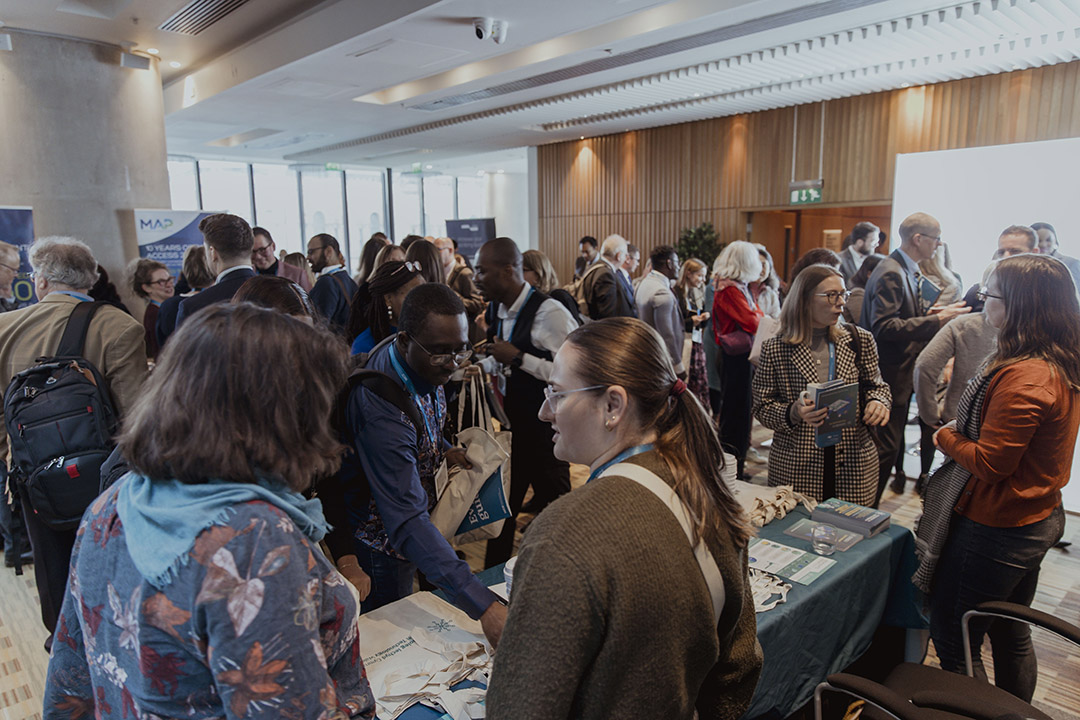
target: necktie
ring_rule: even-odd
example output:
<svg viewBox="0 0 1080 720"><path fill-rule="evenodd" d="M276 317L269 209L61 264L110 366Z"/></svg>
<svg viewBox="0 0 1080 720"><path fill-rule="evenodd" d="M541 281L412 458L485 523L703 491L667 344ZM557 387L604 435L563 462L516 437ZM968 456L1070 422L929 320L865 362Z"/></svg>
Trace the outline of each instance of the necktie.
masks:
<svg viewBox="0 0 1080 720"><path fill-rule="evenodd" d="M914 274L916 297L916 305L919 313L923 315L927 312L923 305L921 288L922 277L920 272L916 270Z"/></svg>

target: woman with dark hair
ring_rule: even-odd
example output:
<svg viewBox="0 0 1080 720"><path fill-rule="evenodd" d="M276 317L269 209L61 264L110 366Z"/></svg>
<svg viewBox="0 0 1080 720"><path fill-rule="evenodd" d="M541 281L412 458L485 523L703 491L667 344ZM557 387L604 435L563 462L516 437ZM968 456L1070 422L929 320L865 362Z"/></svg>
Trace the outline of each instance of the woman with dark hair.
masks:
<svg viewBox="0 0 1080 720"><path fill-rule="evenodd" d="M827 248L819 247L811 249L805 253L797 260L790 273L789 283L793 283L795 279L802 270L811 265L822 264L839 270L842 262L840 256L834 251Z"/></svg>
<svg viewBox="0 0 1080 720"><path fill-rule="evenodd" d="M540 417L555 428L555 457L591 467L589 483L553 502L533 521L523 541L514 573L509 614L496 657L486 703L490 720L545 718L624 718L646 714L650 717L736 720L747 710L762 664L747 566L747 544L752 533L742 509L721 477L722 450L707 411L676 375L667 347L654 329L633 318L609 318L585 325L571 333L556 356ZM662 588L663 601L644 599Z"/></svg>
<svg viewBox="0 0 1080 720"><path fill-rule="evenodd" d="M445 273L439 251L434 244L421 238L410 245L406 253L406 260L420 264L420 273L425 282L446 284Z"/></svg>
<svg viewBox="0 0 1080 720"><path fill-rule="evenodd" d="M159 350L156 329L160 309L163 303L174 295L175 291L174 279L166 266L161 262L147 258L138 258L130 263L127 270L130 287L135 295L147 301L148 305L145 310L143 320L147 358L152 361L156 359Z"/></svg>
<svg viewBox="0 0 1080 720"><path fill-rule="evenodd" d="M118 448L134 469L92 503L83 518L72 555L71 570L49 667L44 700L45 716L118 716L122 707L134 717L157 715L173 717L324 716L374 717L375 706L360 657L356 599L317 545L328 529L319 501L300 495L315 478L335 472L343 449L330 425L333 403L347 373L347 354L336 336L280 313L246 304L213 304L179 327L124 425Z"/></svg>
<svg viewBox="0 0 1080 720"><path fill-rule="evenodd" d="M357 273L354 277L354 281L359 286L373 273L376 267L375 260L380 250L386 247L390 244L386 237L380 233L376 233L367 241L363 247Z"/></svg>
<svg viewBox="0 0 1080 720"><path fill-rule="evenodd" d="M917 532L921 564L915 583L930 592L930 633L943 669L965 673L965 655L961 630L961 616L982 602L1000 600L1029 606L1036 592L1040 565L1047 551L1061 539L1065 523L1061 489L1069 481L1080 416L1080 305L1069 269L1053 257L1023 254L1001 260L979 292L987 322L998 330L997 349L970 382L957 410L957 418L937 431L933 442L950 459L927 481L923 515ZM975 676L986 678L981 651L985 634L991 638L995 685L1030 703L1038 673L1027 624L975 618L970 623L969 643Z"/></svg>
<svg viewBox="0 0 1080 720"><path fill-rule="evenodd" d="M97 264L98 275L98 279L91 288L88 294L96 301L106 302L113 305L130 314L130 312L123 302L114 284L112 283L106 270L102 265Z"/></svg>
<svg viewBox="0 0 1080 720"><path fill-rule="evenodd" d="M416 263L392 261L380 266L367 283L358 290L353 300L347 328L347 337L355 337L352 343L353 355L369 352L385 338L397 332L397 323L405 298L411 290L425 282Z"/></svg>
<svg viewBox="0 0 1080 720"><path fill-rule="evenodd" d="M285 277L266 275L258 275L246 280L230 301L234 304L247 302L263 308L272 309L298 319L302 319L311 323L318 315L308 296L301 286Z"/></svg>
<svg viewBox="0 0 1080 720"><path fill-rule="evenodd" d="M891 391L879 373L876 344L870 332L854 325L839 324L846 293L841 272L826 265L810 265L798 274L781 309L779 333L763 343L758 367L752 383L754 417L775 433L768 465L768 481L770 486L791 485L798 492L822 501L831 497L868 506L874 504L878 479L878 454L867 427L886 423L891 405ZM824 422L830 409L817 407L804 395L807 385L836 379L861 385L861 407L857 409L858 425L843 430L838 443L822 449L815 443L815 429Z"/></svg>

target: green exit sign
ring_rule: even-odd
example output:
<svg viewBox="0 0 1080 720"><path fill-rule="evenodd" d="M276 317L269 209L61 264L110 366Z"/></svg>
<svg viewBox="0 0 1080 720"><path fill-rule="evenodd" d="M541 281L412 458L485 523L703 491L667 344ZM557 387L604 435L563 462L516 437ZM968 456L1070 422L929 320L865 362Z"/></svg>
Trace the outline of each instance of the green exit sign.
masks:
<svg viewBox="0 0 1080 720"><path fill-rule="evenodd" d="M822 202L823 194L821 188L803 188L801 189L792 189L790 192L790 205L812 204Z"/></svg>

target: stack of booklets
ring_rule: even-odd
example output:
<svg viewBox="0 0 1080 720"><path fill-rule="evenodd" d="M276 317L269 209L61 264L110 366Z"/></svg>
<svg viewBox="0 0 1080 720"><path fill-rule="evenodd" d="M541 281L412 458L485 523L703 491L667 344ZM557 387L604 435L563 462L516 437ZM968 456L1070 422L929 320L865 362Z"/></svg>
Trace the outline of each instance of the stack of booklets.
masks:
<svg viewBox="0 0 1080 720"><path fill-rule="evenodd" d="M866 537L871 537L880 533L889 527L891 518L890 513L844 501L835 498L831 498L818 504L811 514L812 521L830 524L840 529L858 533Z"/></svg>
<svg viewBox="0 0 1080 720"><path fill-rule="evenodd" d="M815 429L815 444L820 448L832 447L840 442L843 428L854 427L858 421L859 399L859 383L846 383L841 379L821 383L812 383L807 386L807 392L816 409L826 407L829 411L823 423Z"/></svg>

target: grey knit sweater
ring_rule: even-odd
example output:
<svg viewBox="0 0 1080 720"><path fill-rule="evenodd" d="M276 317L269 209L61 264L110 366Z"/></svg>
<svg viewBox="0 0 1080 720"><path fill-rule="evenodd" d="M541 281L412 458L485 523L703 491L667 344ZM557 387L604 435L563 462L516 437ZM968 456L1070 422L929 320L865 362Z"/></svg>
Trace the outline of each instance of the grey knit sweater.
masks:
<svg viewBox="0 0 1080 720"><path fill-rule="evenodd" d="M718 627L713 624L710 595L685 535L669 509L647 489L625 478L604 476L554 502L528 528L516 567L508 621L496 654L486 703L489 720L577 718L588 719L641 717L675 719L693 717L696 705L702 719L737 720L750 704L762 663L745 555L732 546L710 547L724 580L725 602ZM655 452L632 458L670 483L670 477Z"/></svg>
<svg viewBox="0 0 1080 720"><path fill-rule="evenodd" d="M920 420L932 426L955 419L958 404L968 382L974 375L984 360L996 349L998 331L986 322L985 313L970 313L953 319L944 325L917 357L914 369L914 388ZM942 374L949 359L954 359L952 378L945 393L943 401L939 404L937 393Z"/></svg>

